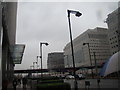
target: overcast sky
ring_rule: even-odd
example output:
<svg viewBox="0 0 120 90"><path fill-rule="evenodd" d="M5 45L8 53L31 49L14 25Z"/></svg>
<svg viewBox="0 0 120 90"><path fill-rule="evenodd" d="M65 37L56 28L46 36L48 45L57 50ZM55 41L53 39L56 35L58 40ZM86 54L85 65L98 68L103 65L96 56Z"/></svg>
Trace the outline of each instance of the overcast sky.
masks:
<svg viewBox="0 0 120 90"><path fill-rule="evenodd" d="M79 17L75 17L74 15L71 15L72 30L73 38L75 38L82 33L88 29L92 29L98 27L106 27L107 29L107 24L103 22L106 20L108 14L117 9L119 3L115 2L70 2L25 2L19 2L18 5L17 22L16 43L20 44L24 44L26 45L24 54L22 62L22 64L18 65L15 66L15 69L30 69L30 66L33 65L33 62L36 62L36 57L40 54L39 51L39 43L42 42L48 42L49 44L49 46L47 46L43 45L43 68L47 68L47 59L48 53L55 52L63 52L63 50L65 46L69 41L70 43L69 35L68 22L67 13L67 9L77 10L81 12L83 16ZM40 58L39 60L39 65L40 63Z"/></svg>

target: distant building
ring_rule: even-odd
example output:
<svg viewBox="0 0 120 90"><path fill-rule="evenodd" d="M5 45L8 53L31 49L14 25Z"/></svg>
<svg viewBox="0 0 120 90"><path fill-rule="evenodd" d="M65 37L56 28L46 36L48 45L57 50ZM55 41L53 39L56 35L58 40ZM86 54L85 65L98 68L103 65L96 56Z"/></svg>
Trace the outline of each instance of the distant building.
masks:
<svg viewBox="0 0 120 90"><path fill-rule="evenodd" d="M0 89L4 90L3 86L7 84L7 82L12 83L12 81L14 73L14 68L15 64L20 64L22 60L23 53L24 51L25 45L19 44L15 44L16 36L16 25L17 9L17 2L0 2Z"/></svg>
<svg viewBox="0 0 120 90"><path fill-rule="evenodd" d="M56 69L64 68L64 57L63 52L52 52L54 53L50 53L48 54L48 58L47 65L49 70Z"/></svg>
<svg viewBox="0 0 120 90"><path fill-rule="evenodd" d="M108 30L105 28L98 27L94 29L89 29L82 34L78 36L78 37L73 40L74 51L75 61L75 65L76 67L87 66L91 66L90 61L90 57L91 55L91 60L93 67L95 64L95 59L97 63L97 65L102 65L110 56L110 49L108 39ZM73 65L71 51L71 46L69 42L65 47L64 50L64 61L65 67L72 67ZM89 43L89 47L88 48L88 44L84 45L82 44L85 43ZM90 56L89 53L89 49L90 51ZM94 54L95 51L95 56Z"/></svg>
<svg viewBox="0 0 120 90"><path fill-rule="evenodd" d="M112 55L117 52L120 51L120 6L118 9L109 14L107 20L108 30L108 34L110 46L111 55Z"/></svg>

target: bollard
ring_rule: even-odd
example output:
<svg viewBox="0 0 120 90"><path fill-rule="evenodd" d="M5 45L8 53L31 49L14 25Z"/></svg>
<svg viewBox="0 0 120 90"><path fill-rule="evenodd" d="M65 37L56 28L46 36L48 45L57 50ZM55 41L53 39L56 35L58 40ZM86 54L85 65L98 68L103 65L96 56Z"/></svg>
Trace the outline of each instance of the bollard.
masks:
<svg viewBox="0 0 120 90"><path fill-rule="evenodd" d="M99 90L100 90L100 79L97 79L98 89Z"/></svg>
<svg viewBox="0 0 120 90"><path fill-rule="evenodd" d="M85 90L89 90L90 82L91 81L85 81Z"/></svg>

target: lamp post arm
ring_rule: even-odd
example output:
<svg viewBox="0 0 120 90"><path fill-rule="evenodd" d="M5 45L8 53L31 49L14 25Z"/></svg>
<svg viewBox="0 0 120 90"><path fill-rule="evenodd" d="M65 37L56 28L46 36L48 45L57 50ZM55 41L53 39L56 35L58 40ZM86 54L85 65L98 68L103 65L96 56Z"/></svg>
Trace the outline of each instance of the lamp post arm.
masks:
<svg viewBox="0 0 120 90"><path fill-rule="evenodd" d="M70 13L75 15L75 16L79 17L83 14L78 11L71 10L67 10L68 14L68 17L70 17Z"/></svg>
<svg viewBox="0 0 120 90"><path fill-rule="evenodd" d="M78 11L70 10L68 10L68 15L70 13L74 14L78 13Z"/></svg>

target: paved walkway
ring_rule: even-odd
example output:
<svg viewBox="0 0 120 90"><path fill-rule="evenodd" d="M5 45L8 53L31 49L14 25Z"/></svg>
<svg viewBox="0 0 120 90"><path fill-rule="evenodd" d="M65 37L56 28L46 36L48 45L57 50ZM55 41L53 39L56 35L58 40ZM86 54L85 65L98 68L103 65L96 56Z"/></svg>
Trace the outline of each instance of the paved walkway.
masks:
<svg viewBox="0 0 120 90"><path fill-rule="evenodd" d="M19 84L18 86L17 84L16 90L32 90L29 85L26 85L26 88L23 88L23 84ZM13 90L13 88L12 84L9 84L8 86L8 90Z"/></svg>
<svg viewBox="0 0 120 90"><path fill-rule="evenodd" d="M17 90L30 90L30 86L28 85L26 85L26 88L23 88L23 84L19 84L21 85L17 85L16 89L17 87Z"/></svg>
<svg viewBox="0 0 120 90"><path fill-rule="evenodd" d="M119 90L117 88L119 88L119 89L120 90L120 81L119 79L100 79L100 83L98 85L97 80L98 79L86 79L82 80L77 80L78 84L78 88L86 88L86 86L90 86L88 87L93 89L94 88L101 88L101 90L105 90L109 88L109 89L116 90L116 89ZM63 80L66 82L70 84L72 89L73 87L74 89L74 80L72 79L68 79L70 80ZM86 85L85 83L86 81L89 82L89 85Z"/></svg>

